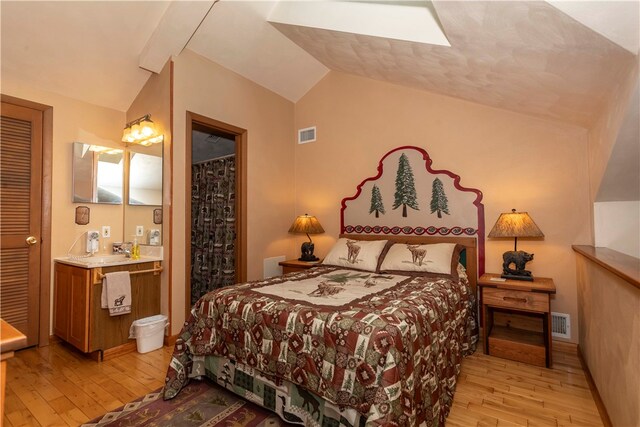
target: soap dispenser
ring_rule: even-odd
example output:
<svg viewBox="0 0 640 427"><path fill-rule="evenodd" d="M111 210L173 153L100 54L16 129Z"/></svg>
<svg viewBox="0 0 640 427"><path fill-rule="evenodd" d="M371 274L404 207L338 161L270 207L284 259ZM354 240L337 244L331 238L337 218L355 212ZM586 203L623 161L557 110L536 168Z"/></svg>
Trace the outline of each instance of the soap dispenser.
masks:
<svg viewBox="0 0 640 427"><path fill-rule="evenodd" d="M140 250L139 245L137 239L137 237L134 237L133 244L133 246L131 250L131 258L134 260L138 260L140 257Z"/></svg>

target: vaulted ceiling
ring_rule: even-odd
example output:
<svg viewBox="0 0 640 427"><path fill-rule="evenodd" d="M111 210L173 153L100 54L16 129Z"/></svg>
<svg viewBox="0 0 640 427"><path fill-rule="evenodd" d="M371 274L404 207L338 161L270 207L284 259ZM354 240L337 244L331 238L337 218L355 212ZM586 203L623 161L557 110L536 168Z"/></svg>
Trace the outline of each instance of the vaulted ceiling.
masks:
<svg viewBox="0 0 640 427"><path fill-rule="evenodd" d="M443 46L398 40L278 23L274 24L280 31L331 69L414 87L508 110L585 125L590 123L602 108L608 93L628 70L633 58L631 53L581 24L545 2L447 2L434 2L436 12L451 46Z"/></svg>
<svg viewBox="0 0 640 427"><path fill-rule="evenodd" d="M140 53L168 7L168 2L138 2L78 1L64 2L42 1L1 1L0 5L1 21L1 82L18 81L40 89L53 92L98 105L126 111L148 78L150 73L138 67Z"/></svg>
<svg viewBox="0 0 640 427"><path fill-rule="evenodd" d="M560 2L528 1L502 2L411 1L357 2L346 1L320 2L237 1L225 0L217 2L98 1L86 2L1 2L2 28L2 79L23 81L35 87L125 111L150 74L142 68L153 69L186 47L296 102L331 69L413 87L505 109L587 126L599 112L608 93L635 59L638 49L638 2Z"/></svg>

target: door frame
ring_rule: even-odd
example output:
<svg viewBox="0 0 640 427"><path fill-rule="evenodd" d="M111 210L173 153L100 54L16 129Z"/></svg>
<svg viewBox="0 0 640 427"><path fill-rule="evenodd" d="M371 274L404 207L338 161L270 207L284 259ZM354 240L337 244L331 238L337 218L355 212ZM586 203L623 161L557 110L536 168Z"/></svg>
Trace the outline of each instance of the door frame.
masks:
<svg viewBox="0 0 640 427"><path fill-rule="evenodd" d="M38 347L49 345L50 332L51 278L51 229L52 207L52 162L53 140L53 107L3 94L0 97L2 102L36 110L42 112L42 178L41 211L40 273L39 296L40 301L39 308L39 320Z"/></svg>
<svg viewBox="0 0 640 427"><path fill-rule="evenodd" d="M192 205L191 201L192 183L191 165L192 151L192 133L194 123L231 135L235 137L236 173L235 187L236 195L235 203L236 221L236 245L235 249L236 269L235 275L237 283L246 282L247 240L246 236L247 220L246 204L247 196L247 130L188 111L186 111L186 139L185 180L185 315L188 319L191 308L191 247L190 243L191 229L191 211Z"/></svg>

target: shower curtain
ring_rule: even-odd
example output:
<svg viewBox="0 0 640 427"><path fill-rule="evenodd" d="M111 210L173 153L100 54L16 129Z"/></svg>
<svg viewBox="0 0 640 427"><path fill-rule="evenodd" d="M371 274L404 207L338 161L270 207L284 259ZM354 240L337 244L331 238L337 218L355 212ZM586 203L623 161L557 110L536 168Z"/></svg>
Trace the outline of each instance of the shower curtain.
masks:
<svg viewBox="0 0 640 427"><path fill-rule="evenodd" d="M191 237L191 301L192 305L203 295L212 290L235 283L235 156L230 156L192 165L192 214Z"/></svg>

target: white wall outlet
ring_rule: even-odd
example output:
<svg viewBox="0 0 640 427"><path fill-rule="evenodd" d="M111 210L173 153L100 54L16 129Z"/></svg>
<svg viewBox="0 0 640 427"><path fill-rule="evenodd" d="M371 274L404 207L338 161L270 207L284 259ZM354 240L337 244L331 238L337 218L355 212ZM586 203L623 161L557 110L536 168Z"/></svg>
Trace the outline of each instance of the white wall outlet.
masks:
<svg viewBox="0 0 640 427"><path fill-rule="evenodd" d="M137 227L136 225L136 235L137 237L141 237L144 236L144 227L142 225L138 225Z"/></svg>
<svg viewBox="0 0 640 427"><path fill-rule="evenodd" d="M109 238L110 236L110 226L102 226L102 237L105 238Z"/></svg>

